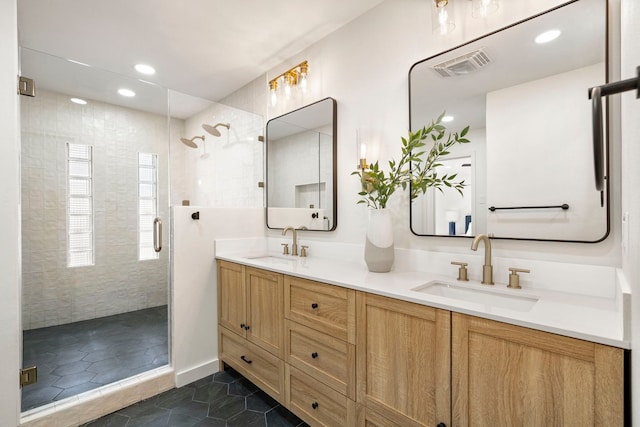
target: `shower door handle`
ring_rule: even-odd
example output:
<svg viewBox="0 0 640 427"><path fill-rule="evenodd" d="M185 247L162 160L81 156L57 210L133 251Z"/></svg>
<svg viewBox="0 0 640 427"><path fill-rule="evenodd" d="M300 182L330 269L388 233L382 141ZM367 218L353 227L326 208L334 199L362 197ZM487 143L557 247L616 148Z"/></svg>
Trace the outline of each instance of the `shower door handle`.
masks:
<svg viewBox="0 0 640 427"><path fill-rule="evenodd" d="M153 243L155 252L160 252L162 249L162 223L161 218L157 217L154 219L153 226Z"/></svg>

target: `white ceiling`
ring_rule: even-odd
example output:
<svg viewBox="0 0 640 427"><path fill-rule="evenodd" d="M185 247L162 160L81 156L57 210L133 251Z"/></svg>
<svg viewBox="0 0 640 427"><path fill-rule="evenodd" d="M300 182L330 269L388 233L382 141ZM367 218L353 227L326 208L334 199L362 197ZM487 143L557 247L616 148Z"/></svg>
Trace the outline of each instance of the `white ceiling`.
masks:
<svg viewBox="0 0 640 427"><path fill-rule="evenodd" d="M183 93L215 101L221 99L375 6L383 0L322 0L318 1L262 0L112 0L106 1L84 0L19 0L18 5L19 44L23 47L88 64L94 67L133 77L141 77L132 69L135 63L145 63L155 66L157 74L144 79Z"/></svg>

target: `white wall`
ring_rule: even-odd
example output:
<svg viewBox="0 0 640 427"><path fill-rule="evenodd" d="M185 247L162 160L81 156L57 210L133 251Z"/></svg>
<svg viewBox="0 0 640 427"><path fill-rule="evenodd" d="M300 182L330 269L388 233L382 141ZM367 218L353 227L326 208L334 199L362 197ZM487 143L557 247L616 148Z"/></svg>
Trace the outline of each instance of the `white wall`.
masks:
<svg viewBox="0 0 640 427"><path fill-rule="evenodd" d="M138 152L158 154L158 215L168 221L168 171L167 120L165 116L147 113L91 100L82 106L70 102L68 95L38 89L36 98L21 98L22 156L22 266L23 329L39 328L111 315L168 304L168 250L162 251L158 259L138 261ZM68 142L93 146L94 266L67 268L67 164L66 146Z"/></svg>
<svg viewBox="0 0 640 427"><path fill-rule="evenodd" d="M172 278L173 288L171 310L172 316L172 364L176 373L176 385L181 386L216 372L218 368L217 302L217 273L215 259L214 239L263 237L264 231L264 208L239 209L216 208L192 206L187 207L177 206L173 208L173 258ZM191 216L195 212L200 212L200 220L194 220Z"/></svg>
<svg viewBox="0 0 640 427"><path fill-rule="evenodd" d="M624 273L632 288L632 405L634 425L640 425L640 264L640 179L640 120L640 100L636 98L637 93L628 92L621 95L622 103L622 212L628 212L629 218L625 233L628 239L627 249L623 252L622 263ZM640 66L640 28L638 24L640 20L640 3L636 0L622 0L621 41L622 50L621 67L622 78L637 77L636 67Z"/></svg>
<svg viewBox="0 0 640 427"><path fill-rule="evenodd" d="M0 286L2 290L0 301L0 349L0 396L0 425L9 427L18 425L20 410L20 390L18 386L17 373L20 366L21 340L21 327L19 318L20 308L20 221L19 216L20 208L19 187L20 183L19 168L19 118L18 97L16 93L16 77L18 73L17 24L17 12L16 1L0 1L0 57L3 58L0 67L0 183L0 234L2 241L0 248Z"/></svg>

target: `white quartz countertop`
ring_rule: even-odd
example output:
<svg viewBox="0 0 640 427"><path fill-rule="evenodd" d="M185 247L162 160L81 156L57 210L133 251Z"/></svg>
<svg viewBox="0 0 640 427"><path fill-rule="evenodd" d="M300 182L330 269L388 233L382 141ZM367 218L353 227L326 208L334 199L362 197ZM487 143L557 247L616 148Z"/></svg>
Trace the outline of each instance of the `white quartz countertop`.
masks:
<svg viewBox="0 0 640 427"><path fill-rule="evenodd" d="M606 298L551 291L542 289L508 289L505 284L483 285L476 281L458 281L454 278L423 272L403 272L371 273L362 264L312 257L307 258L261 253L216 253L216 258L289 275L380 295L498 321L626 349L631 347L625 331L624 299L631 296L620 289L615 298ZM465 294L477 294L478 298L461 299L419 292L413 289L436 282L458 288L463 288L478 291ZM510 297L518 295L517 301L534 302L531 307L524 308L509 304ZM486 292L496 296L502 303L496 304L483 302Z"/></svg>

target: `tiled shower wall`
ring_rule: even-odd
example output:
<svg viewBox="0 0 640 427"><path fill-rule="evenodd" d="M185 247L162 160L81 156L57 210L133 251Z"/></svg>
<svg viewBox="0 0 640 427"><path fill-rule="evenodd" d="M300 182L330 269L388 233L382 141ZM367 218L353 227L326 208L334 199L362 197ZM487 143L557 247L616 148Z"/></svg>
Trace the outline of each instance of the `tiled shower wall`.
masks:
<svg viewBox="0 0 640 427"><path fill-rule="evenodd" d="M82 106L71 103L67 95L39 90L37 98L21 98L22 158L22 255L23 329L30 329L89 319L166 304L168 296L169 224L168 193L168 128L166 116L161 116L94 101ZM67 268L66 185L66 142L93 145L93 157L95 266ZM164 246L158 260L138 261L138 212L137 161L138 152L158 153L158 197L159 213L165 224Z"/></svg>

